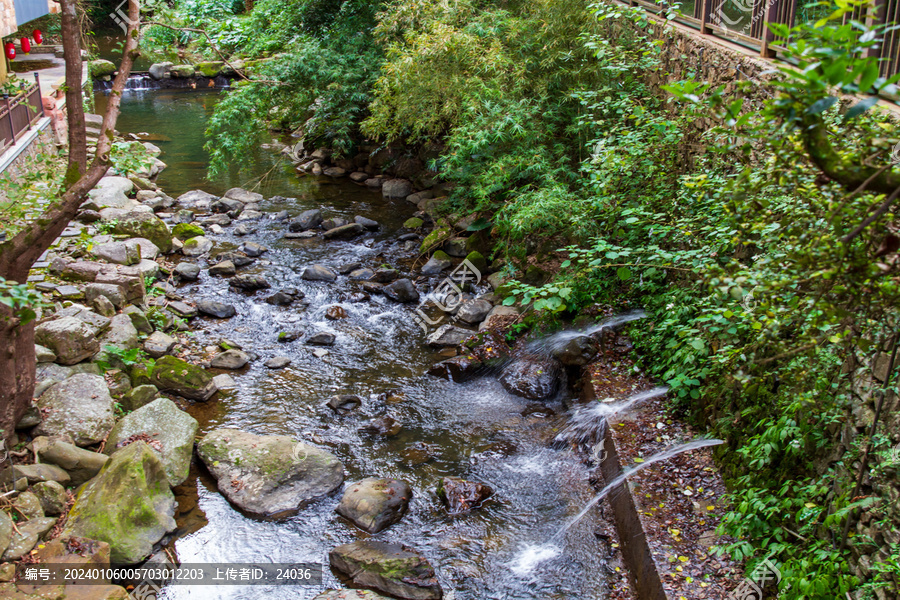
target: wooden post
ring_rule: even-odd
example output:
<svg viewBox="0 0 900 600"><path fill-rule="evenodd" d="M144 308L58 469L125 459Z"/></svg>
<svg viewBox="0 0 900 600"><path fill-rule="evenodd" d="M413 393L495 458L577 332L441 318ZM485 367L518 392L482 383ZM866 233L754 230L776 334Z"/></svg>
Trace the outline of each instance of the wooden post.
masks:
<svg viewBox="0 0 900 600"><path fill-rule="evenodd" d="M768 27L768 23L779 23L778 17L779 11L784 0L765 0L769 4L763 8L764 14L763 31L762 29L760 55L767 58L774 58L776 53L769 47L774 40L774 33Z"/></svg>
<svg viewBox="0 0 900 600"><path fill-rule="evenodd" d="M721 0L701 0L702 2L700 30L700 34L708 35L713 32L709 26L713 3L720 1Z"/></svg>

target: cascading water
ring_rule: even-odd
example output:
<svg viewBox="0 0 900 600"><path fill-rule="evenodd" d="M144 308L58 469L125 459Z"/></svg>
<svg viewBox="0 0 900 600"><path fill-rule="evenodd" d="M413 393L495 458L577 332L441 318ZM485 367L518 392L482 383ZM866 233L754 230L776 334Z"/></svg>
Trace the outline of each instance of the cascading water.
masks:
<svg viewBox="0 0 900 600"><path fill-rule="evenodd" d="M702 439L682 444L678 444L651 456L642 463L622 473L607 484L600 491L576 516L571 519L554 534L547 543L539 545L530 545L522 549L510 567L516 575L523 576L530 574L539 563L544 562L559 555L562 551L559 545L559 541L569 529L582 519L588 512L592 508L626 480L630 476L654 464L691 450L722 444L724 440L712 439Z"/></svg>
<svg viewBox="0 0 900 600"><path fill-rule="evenodd" d="M611 317L582 331L562 331L531 343L530 348L533 351L550 353L563 347L571 340L584 336L593 336L607 330L629 322L645 318L648 314L642 310L636 310Z"/></svg>
<svg viewBox="0 0 900 600"><path fill-rule="evenodd" d="M645 401L665 395L668 391L668 387L657 387L650 390L635 394L621 401L603 402L594 404L589 407L578 407L575 411L566 427L556 436L555 441L560 442L572 442L582 444L590 444L598 442L604 437L607 427L607 418L613 415L625 413L635 406Z"/></svg>

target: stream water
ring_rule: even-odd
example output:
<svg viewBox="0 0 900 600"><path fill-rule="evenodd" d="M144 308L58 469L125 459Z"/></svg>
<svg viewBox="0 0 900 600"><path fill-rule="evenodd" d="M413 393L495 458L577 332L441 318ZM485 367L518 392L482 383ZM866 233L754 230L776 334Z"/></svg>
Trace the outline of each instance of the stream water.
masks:
<svg viewBox="0 0 900 600"><path fill-rule="evenodd" d="M402 224L416 209L403 200L393 202L348 181L296 176L291 165L277 153L262 151L241 171L207 182L203 130L218 95L208 92L126 92L117 128L124 133L151 132L168 166L158 184L172 197L194 188L220 194L231 186L256 187L267 199L279 194L289 200L262 202L261 210L270 214L287 209L293 216L311 207L322 208L327 216L366 216L381 223L380 231L350 241L284 240L285 223L267 219L255 222L258 232L244 239L231 236L232 227L216 239L214 254L252 239L270 250L245 272L263 272L273 288L296 287L304 292L309 306L281 308L264 303L262 294L248 295L229 289L226 280L202 273L200 281L181 286L177 292L189 300L211 299L235 305L239 315L227 321L194 320L195 338L202 347L227 337L260 357L234 376L238 389L187 409L200 423L200 435L219 427L235 427L256 433L293 435L332 451L344 463L347 483L371 476L403 478L415 492L407 516L374 538L405 543L423 552L436 569L448 599L604 599L607 566L598 550L595 532L604 526L593 511L558 539L560 558L543 563L539 570L518 575L510 569L521 549L546 541L594 497L587 466L567 449L553 448L553 439L567 419L565 397L539 405L507 394L492 376L458 384L424 374L440 357L428 347L408 305L395 304L376 294L367 302L347 302L356 285L342 278L332 284L302 281L299 275L305 265L320 263L336 267L349 262L406 267L416 256L395 239ZM320 500L286 520L266 521L247 517L228 503L202 465L194 464L189 481L176 489L178 528L168 545L182 562L322 562L327 587L343 587L328 567L327 551L338 545L370 536L334 513L340 494ZM449 516L435 496L435 487L442 476L458 476L490 484L496 493L488 503L466 515ZM171 586L163 591L164 599L199 598L313 598L320 588L299 588ZM278 343L277 333L300 328L333 332L338 339L325 358L316 358L302 342ZM375 436L357 431L368 419L389 414L404 426L394 437ZM324 403L334 394L356 394L363 398L363 406L351 416L336 416ZM271 356L290 356L291 366L271 372L261 364ZM341 304L350 316L336 322L324 318L326 307ZM103 111L106 97L97 95L97 111Z"/></svg>

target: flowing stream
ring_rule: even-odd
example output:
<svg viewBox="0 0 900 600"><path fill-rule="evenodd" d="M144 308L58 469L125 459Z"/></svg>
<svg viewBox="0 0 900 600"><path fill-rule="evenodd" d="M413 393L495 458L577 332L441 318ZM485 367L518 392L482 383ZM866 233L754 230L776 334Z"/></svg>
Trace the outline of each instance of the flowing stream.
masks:
<svg viewBox="0 0 900 600"><path fill-rule="evenodd" d="M348 483L370 476L402 478L409 482L415 493L406 517L374 538L405 543L423 552L436 569L448 599L598 599L606 597L606 567L594 533L610 527L593 512L571 527L562 546L565 557L537 577L516 575L511 569L521 548L548 540L561 525L574 517L594 496L587 467L567 449L553 448L553 438L567 420L565 398L538 404L507 394L492 376L458 384L424 374L440 357L424 344L424 335L411 318L411 306L395 304L376 294L367 302L349 302L357 284L342 278L333 283L304 282L298 276L305 265L321 263L335 267L355 261L374 268L384 264L409 268L417 253L395 238L416 208L402 200L393 202L348 181L296 176L291 165L276 152L262 151L242 170L207 182L203 130L218 97L214 92L126 91L117 128L124 133L150 132L168 166L158 182L173 197L194 188L220 194L231 186L254 187L268 199L278 194L288 200L261 202L262 212L289 211L292 216L315 206L330 216L360 215L380 221L380 231L350 241L284 240L285 223L269 219L254 222L259 231L246 238L232 237L233 226L217 237L215 253L252 239L270 250L244 272L264 272L273 290L293 286L306 293L306 308L272 306L263 302L264 294L248 295L229 289L226 280L202 274L199 281L179 286L178 293L190 300L212 299L235 305L239 315L227 321L195 320L193 335L200 346L212 346L225 337L260 357L234 376L238 389L205 403L193 403L188 410L200 423L201 435L217 427L235 427L256 433L293 435L331 451L344 463ZM178 528L168 545L181 562L322 562L326 587L343 587L328 567L328 551L338 545L370 536L334 514L340 494L320 500L286 520L270 521L249 518L229 504L201 465L194 465L188 482L176 489ZM321 588L169 586L163 592L163 599L313 598ZM496 495L484 506L464 515L450 517L435 496L434 489L442 476L457 476L490 484ZM303 342L278 343L278 332L299 329L332 331L338 338L326 357L316 358ZM373 417L392 415L404 428L391 438L362 433L357 429ZM357 394L364 401L357 413L339 417L324 405L334 394ZM286 370L270 371L261 364L271 356L289 356L293 362ZM334 322L324 317L327 306L341 304L350 316ZM97 111L105 109L105 97L97 94Z"/></svg>

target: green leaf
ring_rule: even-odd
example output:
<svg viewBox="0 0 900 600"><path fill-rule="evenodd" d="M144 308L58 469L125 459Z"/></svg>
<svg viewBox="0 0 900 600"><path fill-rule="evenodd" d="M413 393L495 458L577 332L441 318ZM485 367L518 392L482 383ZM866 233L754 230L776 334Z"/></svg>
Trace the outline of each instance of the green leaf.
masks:
<svg viewBox="0 0 900 600"><path fill-rule="evenodd" d="M492 225L491 221L483 217L480 217L465 229L470 232L475 232L483 230L488 228Z"/></svg>
<svg viewBox="0 0 900 600"><path fill-rule="evenodd" d="M872 96L859 102L848 110L844 117L845 122L853 119L864 113L878 102L878 97Z"/></svg>
<svg viewBox="0 0 900 600"><path fill-rule="evenodd" d="M510 306L514 304L515 304L516 300L515 296L508 296L503 300L502 304L505 306Z"/></svg>
<svg viewBox="0 0 900 600"><path fill-rule="evenodd" d="M834 96L829 96L819 100L814 103L808 108L806 112L813 115L821 113L828 109L832 106L837 102L838 98Z"/></svg>
<svg viewBox="0 0 900 600"><path fill-rule="evenodd" d="M616 272L619 279L623 280L627 280L631 278L631 271L626 267L619 267Z"/></svg>
<svg viewBox="0 0 900 600"><path fill-rule="evenodd" d="M859 88L861 92L866 93L870 90L873 84L879 76L879 66L876 60L872 59L870 63L867 66L860 81Z"/></svg>

